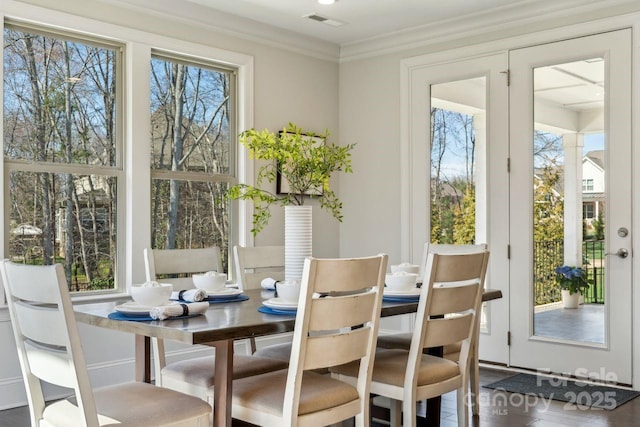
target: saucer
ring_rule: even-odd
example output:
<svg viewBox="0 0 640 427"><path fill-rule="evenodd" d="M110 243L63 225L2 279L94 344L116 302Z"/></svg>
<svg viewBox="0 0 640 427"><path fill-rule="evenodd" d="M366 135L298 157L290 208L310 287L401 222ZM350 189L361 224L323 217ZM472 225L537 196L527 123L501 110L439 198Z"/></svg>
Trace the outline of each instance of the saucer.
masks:
<svg viewBox="0 0 640 427"><path fill-rule="evenodd" d="M420 296L421 290L420 288L411 288L413 289L400 291L394 290L389 290L385 289L383 292L383 295L395 298L406 298L410 299L415 298Z"/></svg>
<svg viewBox="0 0 640 427"><path fill-rule="evenodd" d="M280 310L293 310L293 311L297 310L298 304L295 302L290 302L286 301L281 298L272 298L267 300L263 301L263 305L270 308Z"/></svg>
<svg viewBox="0 0 640 427"><path fill-rule="evenodd" d="M207 299L222 299L235 297L241 294L242 294L243 291L239 289L230 288L226 288L219 291L209 292L207 292Z"/></svg>

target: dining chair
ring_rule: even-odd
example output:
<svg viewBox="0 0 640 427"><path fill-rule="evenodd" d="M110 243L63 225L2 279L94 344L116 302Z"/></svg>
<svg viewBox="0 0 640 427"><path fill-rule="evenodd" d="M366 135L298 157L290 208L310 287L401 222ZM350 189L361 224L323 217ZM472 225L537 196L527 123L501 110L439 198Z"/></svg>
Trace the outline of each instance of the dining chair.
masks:
<svg viewBox="0 0 640 427"><path fill-rule="evenodd" d="M124 425L133 427L156 426L208 426L212 409L210 405L195 397L142 382L133 382L92 389L90 382L65 275L61 265L40 266L18 264L5 260L0 263L2 278L27 396L32 427L53 426L65 427L80 426L96 427L101 426ZM41 381L74 390L71 397L46 404Z"/></svg>
<svg viewBox="0 0 640 427"><path fill-rule="evenodd" d="M235 265L236 279L239 289L260 289L262 280L266 278L271 278L277 281L284 280L284 265L285 255L284 246L262 246L248 247L237 245L234 248L234 261ZM270 358L288 362L290 357L291 349L291 342L268 345L260 349L256 349L255 339L249 339L251 353L257 356Z"/></svg>
<svg viewBox="0 0 640 427"><path fill-rule="evenodd" d="M355 416L356 426L369 426L369 386L380 313L385 274L388 258L386 254L372 257L335 259L306 258L304 265L300 304L296 315L291 356L288 369L232 381L232 414L234 418L261 426L313 426L330 425ZM313 371L350 362L358 363L357 380L352 384L324 375L319 374Z"/></svg>
<svg viewBox="0 0 640 427"><path fill-rule="evenodd" d="M479 314L476 318L476 323L471 348L469 352L470 364L470 373L469 377L472 414L479 415L479 365L478 352L480 321L481 317ZM421 282L424 282L424 277L425 269L429 253L462 253L475 252L479 250L488 250L487 244L436 244L425 242L420 265L419 277ZM377 344L378 348L394 349L399 348L409 350L412 336L412 332L381 335L378 338ZM462 343L460 342L444 346L443 351L443 357L447 359L457 361L460 355L460 351Z"/></svg>
<svg viewBox="0 0 640 427"><path fill-rule="evenodd" d="M468 396L469 353L473 339L476 317L479 313L489 254L485 249L474 253L456 254L429 253L413 332L409 349L382 349L377 352L372 375L370 393L391 398L391 426L399 426L402 418L405 426L414 426L416 422L416 402L438 396L457 389L458 426L468 426L467 400ZM423 349L449 345L462 341L459 359L455 361L425 354ZM355 378L358 367L352 363L330 369L341 379Z"/></svg>
<svg viewBox="0 0 640 427"><path fill-rule="evenodd" d="M179 275L189 277L182 277L166 279L174 285L174 290L190 289L194 287L190 274L211 271L222 271L219 247L207 248L162 250L145 248L144 253L147 280L157 280L161 277ZM174 362L167 364L163 339L152 338L154 361L155 380L158 385L200 397L204 400L211 400L213 395L214 373L215 356L203 356ZM287 367L287 362L280 360L250 355L234 354L234 365L233 378L239 378L280 369Z"/></svg>

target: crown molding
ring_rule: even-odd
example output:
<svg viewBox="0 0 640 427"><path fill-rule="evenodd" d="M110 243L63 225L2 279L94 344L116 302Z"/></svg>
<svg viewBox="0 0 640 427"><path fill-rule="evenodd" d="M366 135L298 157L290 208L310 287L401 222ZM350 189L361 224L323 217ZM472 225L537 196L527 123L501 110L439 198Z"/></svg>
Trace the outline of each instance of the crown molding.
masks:
<svg viewBox="0 0 640 427"><path fill-rule="evenodd" d="M565 0L567 1L520 2L504 7L406 30L341 45L340 62L345 62L414 49L421 48L473 38L474 43L487 39L526 34L526 33L628 13L640 11L640 2L633 0Z"/></svg>
<svg viewBox="0 0 640 427"><path fill-rule="evenodd" d="M340 49L339 45L285 30L249 19L230 14L200 5L193 2L182 2L178 10L173 0L117 0L99 0L100 2L111 6L134 11L142 14L175 21L188 26L216 32L252 42L283 49L318 59L337 62L339 59Z"/></svg>

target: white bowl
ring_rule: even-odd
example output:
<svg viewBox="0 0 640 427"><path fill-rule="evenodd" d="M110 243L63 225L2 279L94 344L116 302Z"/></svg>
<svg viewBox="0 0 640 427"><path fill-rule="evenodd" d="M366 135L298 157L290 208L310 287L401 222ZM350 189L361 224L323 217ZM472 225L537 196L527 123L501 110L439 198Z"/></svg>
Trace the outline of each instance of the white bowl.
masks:
<svg viewBox="0 0 640 427"><path fill-rule="evenodd" d="M386 286L389 290L396 291L403 291L410 290L416 287L416 283L418 278L418 274L402 272L397 272L399 273L387 274L385 281Z"/></svg>
<svg viewBox="0 0 640 427"><path fill-rule="evenodd" d="M137 285L132 285L131 292L132 299L137 303L143 306L153 307L163 305L168 303L170 297L174 286L171 284L152 282L146 282L148 283Z"/></svg>
<svg viewBox="0 0 640 427"><path fill-rule="evenodd" d="M404 263L396 265L391 265L391 273L396 273L403 272L417 274L419 273L420 266L418 265L411 264L407 263Z"/></svg>
<svg viewBox="0 0 640 427"><path fill-rule="evenodd" d="M300 281L294 280L284 280L286 281L276 283L276 289L278 297L279 298L286 302L298 303L301 287Z"/></svg>
<svg viewBox="0 0 640 427"><path fill-rule="evenodd" d="M192 277L195 287L201 289L205 290L207 292L217 292L225 289L227 278L227 273L210 272L199 274L193 274Z"/></svg>

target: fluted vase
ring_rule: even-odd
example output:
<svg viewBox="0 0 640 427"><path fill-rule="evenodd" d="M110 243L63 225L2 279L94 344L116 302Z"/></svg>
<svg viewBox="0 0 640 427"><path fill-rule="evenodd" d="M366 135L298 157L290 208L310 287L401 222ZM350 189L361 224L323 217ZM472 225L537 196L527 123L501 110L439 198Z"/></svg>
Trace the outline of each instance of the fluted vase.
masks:
<svg viewBox="0 0 640 427"><path fill-rule="evenodd" d="M285 280L297 281L301 282L305 258L312 256L312 206L285 206Z"/></svg>

